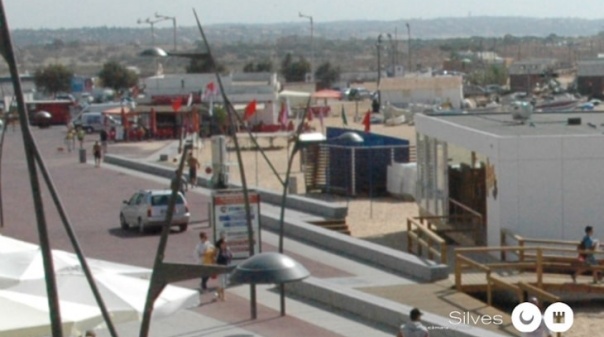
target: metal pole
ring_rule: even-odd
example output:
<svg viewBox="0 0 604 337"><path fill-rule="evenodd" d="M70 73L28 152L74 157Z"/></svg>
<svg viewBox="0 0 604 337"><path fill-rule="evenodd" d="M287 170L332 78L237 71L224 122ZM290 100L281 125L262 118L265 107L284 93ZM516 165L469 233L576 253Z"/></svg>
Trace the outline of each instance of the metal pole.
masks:
<svg viewBox="0 0 604 337"><path fill-rule="evenodd" d="M314 45L313 41L314 33L314 26L313 17L309 15L305 15L300 12L299 13L299 17L304 18L308 18L310 21L310 37L311 57L310 61L311 79L313 83L314 81Z"/></svg>
<svg viewBox="0 0 604 337"><path fill-rule="evenodd" d="M377 78L377 83L378 101L380 108L381 106L381 96L380 91L381 71L381 49L382 35L381 33L378 37L378 41L376 45L377 49Z"/></svg>
<svg viewBox="0 0 604 337"><path fill-rule="evenodd" d="M22 131L26 158L30 179L34 208L36 217L41 250L45 275L51 327L51 335L55 337L62 337L63 335L55 274L43 205L42 196L35 164L35 141L31 133L21 85L19 73L17 68L8 25L2 0L0 0L0 19L2 44L0 47L0 52L8 64L16 96L20 122Z"/></svg>
<svg viewBox="0 0 604 337"><path fill-rule="evenodd" d="M408 49L408 71L411 71L412 64L411 45L411 37L410 24L408 23L406 23L407 30L408 36L408 41L407 45Z"/></svg>
<svg viewBox="0 0 604 337"><path fill-rule="evenodd" d="M174 51L178 50L177 49L177 30L176 17L174 17L172 18L173 24L173 37Z"/></svg>
<svg viewBox="0 0 604 337"><path fill-rule="evenodd" d="M240 172L241 180L245 203L245 210L247 221L249 248L249 255L254 256L254 243L253 230L251 220L251 211L247 184L244 165L238 140L236 133L233 136L233 140L236 150L237 159ZM231 127L236 125L235 121L238 116L226 94L220 75L217 71L217 69L214 69L217 80L229 118ZM252 319L257 319L256 296L256 288L254 284L250 284L251 313ZM197 25L208 54L211 60L214 61L208 41L202 28L195 10L193 10L196 19Z"/></svg>

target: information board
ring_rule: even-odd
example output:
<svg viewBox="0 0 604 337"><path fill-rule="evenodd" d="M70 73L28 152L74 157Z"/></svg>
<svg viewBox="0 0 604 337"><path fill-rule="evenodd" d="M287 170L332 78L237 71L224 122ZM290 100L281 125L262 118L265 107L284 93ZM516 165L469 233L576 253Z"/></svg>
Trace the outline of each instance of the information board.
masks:
<svg viewBox="0 0 604 337"><path fill-rule="evenodd" d="M218 190L213 192L212 197L212 215L215 241L222 237L225 238L232 253L234 259L245 259L249 257L250 245L246 217L245 200L243 190ZM261 242L260 237L259 219L260 207L260 195L255 191L248 191L250 206L250 214L254 245L254 254L260 253L260 246Z"/></svg>

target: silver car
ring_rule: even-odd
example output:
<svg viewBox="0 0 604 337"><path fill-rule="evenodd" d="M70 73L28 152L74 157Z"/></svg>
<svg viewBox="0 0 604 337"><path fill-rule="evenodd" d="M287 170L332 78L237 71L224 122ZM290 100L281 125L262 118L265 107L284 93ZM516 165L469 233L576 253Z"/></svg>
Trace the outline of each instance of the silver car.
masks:
<svg viewBox="0 0 604 337"><path fill-rule="evenodd" d="M129 200L123 200L124 204L120 211L120 221L122 229L127 230L133 226L137 228L142 232L151 227L162 227L166 222L166 217L172 190L141 190L133 194ZM174 212L172 219L171 226L178 226L181 231L186 231L190 218L189 208L186 200L183 194L178 191Z"/></svg>

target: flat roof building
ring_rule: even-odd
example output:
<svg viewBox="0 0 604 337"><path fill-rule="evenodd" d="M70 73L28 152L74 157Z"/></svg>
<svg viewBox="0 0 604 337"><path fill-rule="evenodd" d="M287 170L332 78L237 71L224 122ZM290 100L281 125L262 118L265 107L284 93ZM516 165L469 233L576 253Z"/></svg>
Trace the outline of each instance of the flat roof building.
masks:
<svg viewBox="0 0 604 337"><path fill-rule="evenodd" d="M604 112L569 112L565 113L534 113L528 122L523 123L513 120L511 113L484 114L434 115L419 114L415 116L417 139L417 151L418 171L416 199L423 214L447 216L453 213L454 205L462 204L480 214L483 220L482 244L499 245L501 229L508 229L523 236L551 239L578 240L582 237L584 226L591 225L598 229L604 215L602 204L604 197Z"/></svg>

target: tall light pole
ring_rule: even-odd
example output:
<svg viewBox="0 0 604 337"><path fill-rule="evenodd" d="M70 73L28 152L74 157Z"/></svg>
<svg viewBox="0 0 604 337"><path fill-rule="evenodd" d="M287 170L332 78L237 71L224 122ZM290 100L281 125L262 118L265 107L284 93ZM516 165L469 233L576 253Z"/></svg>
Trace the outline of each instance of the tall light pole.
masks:
<svg viewBox="0 0 604 337"><path fill-rule="evenodd" d="M176 17L173 17L161 15L156 12L155 14L155 18L165 20L172 20L173 26L173 50L176 51L177 49L177 36L176 27L177 29L176 21Z"/></svg>
<svg viewBox="0 0 604 337"><path fill-rule="evenodd" d="M373 112L378 112L379 112L379 108L381 107L381 94L380 90L381 74L381 52L382 38L382 34L379 34L378 39L376 44L377 52L377 101L378 105L377 106L377 111L374 107Z"/></svg>
<svg viewBox="0 0 604 337"><path fill-rule="evenodd" d="M161 21L164 21L164 19L161 19L153 20L149 18L148 18L144 20L138 19L136 23L141 24L145 23L150 24L151 27L152 43L151 47L155 47L155 39L154 28L154 24Z"/></svg>
<svg viewBox="0 0 604 337"><path fill-rule="evenodd" d="M406 22L406 26L408 35L408 40L407 44L408 50L408 68L410 72L412 64L411 45L411 37L410 24Z"/></svg>
<svg viewBox="0 0 604 337"><path fill-rule="evenodd" d="M302 18L308 18L310 21L310 35L311 55L310 65L311 71L311 81L314 82L314 76L315 78L314 71L314 46L313 42L314 28L313 17L308 15L305 15L300 12L299 13L299 17Z"/></svg>

